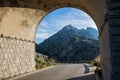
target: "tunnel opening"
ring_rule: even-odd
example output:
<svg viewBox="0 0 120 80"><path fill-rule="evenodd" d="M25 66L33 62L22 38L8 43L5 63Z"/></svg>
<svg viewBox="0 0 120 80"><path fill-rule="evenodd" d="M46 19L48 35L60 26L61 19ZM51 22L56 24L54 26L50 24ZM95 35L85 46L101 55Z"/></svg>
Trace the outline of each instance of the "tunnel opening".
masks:
<svg viewBox="0 0 120 80"><path fill-rule="evenodd" d="M63 8L59 8L50 12L42 19L36 32L36 51L39 55L39 53L45 55L49 58L51 58L57 61L57 62L64 63L74 63L85 62L89 62L93 60L97 57L98 57L100 52L99 51L99 43L97 26L96 25L92 18L86 13L79 9L71 7L65 7Z"/></svg>

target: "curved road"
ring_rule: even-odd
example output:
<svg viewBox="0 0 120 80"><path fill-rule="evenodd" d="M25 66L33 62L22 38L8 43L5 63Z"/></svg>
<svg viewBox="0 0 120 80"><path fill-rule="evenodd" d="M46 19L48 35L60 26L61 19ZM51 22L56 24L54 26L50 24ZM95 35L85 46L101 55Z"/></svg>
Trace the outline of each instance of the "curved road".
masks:
<svg viewBox="0 0 120 80"><path fill-rule="evenodd" d="M36 72L29 75L28 75L14 79L11 80L96 80L95 77L93 70L94 72L94 68L92 67L88 67L88 65L82 64L63 64L47 69Z"/></svg>

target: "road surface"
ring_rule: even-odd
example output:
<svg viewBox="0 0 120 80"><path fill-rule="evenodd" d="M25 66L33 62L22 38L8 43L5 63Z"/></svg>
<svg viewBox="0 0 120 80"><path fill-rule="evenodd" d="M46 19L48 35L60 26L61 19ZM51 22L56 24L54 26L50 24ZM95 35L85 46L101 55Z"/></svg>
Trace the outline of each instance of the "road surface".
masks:
<svg viewBox="0 0 120 80"><path fill-rule="evenodd" d="M93 70L94 72L94 68L92 67L87 66L89 65L81 64L62 64L51 68L36 72L29 75L23 76L12 80L96 80L95 77Z"/></svg>

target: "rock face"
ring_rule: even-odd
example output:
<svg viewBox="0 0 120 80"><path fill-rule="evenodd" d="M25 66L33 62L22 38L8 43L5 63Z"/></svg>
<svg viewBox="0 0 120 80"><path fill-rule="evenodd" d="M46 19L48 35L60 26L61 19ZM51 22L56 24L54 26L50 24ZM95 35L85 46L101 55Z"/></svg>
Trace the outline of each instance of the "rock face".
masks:
<svg viewBox="0 0 120 80"><path fill-rule="evenodd" d="M80 30L70 25L65 26L62 30L61 30L49 38L45 40L45 41L38 45L36 43L36 51L49 56L50 57L55 59L60 62L64 61L64 62L68 61L67 62L75 61L90 60L94 59L99 53L99 43L97 39L98 39L97 36L98 35L97 30L94 29L90 27L86 29L82 29ZM94 32L94 36L93 34Z"/></svg>

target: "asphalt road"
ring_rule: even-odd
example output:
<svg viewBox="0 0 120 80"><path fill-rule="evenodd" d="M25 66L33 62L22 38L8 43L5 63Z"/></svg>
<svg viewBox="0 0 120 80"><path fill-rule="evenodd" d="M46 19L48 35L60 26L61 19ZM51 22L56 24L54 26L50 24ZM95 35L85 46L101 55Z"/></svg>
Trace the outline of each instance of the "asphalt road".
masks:
<svg viewBox="0 0 120 80"><path fill-rule="evenodd" d="M89 65L81 64L63 64L47 69L36 72L29 75L23 76L12 80L96 80L95 78L94 71L93 73L94 68L92 67L87 66Z"/></svg>

